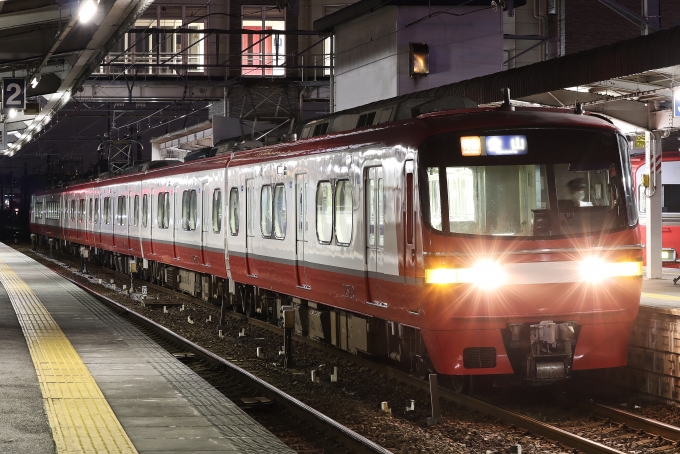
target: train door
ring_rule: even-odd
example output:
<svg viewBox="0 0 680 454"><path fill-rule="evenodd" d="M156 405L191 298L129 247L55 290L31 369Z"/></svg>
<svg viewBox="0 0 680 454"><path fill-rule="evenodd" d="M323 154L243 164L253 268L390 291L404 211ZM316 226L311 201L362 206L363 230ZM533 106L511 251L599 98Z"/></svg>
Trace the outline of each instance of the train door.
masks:
<svg viewBox="0 0 680 454"><path fill-rule="evenodd" d="M172 192L172 211L170 214L170 218L172 221L172 233L173 255L174 258L179 258L179 251L177 238L178 228L181 228L181 221L178 222L178 218L177 213L181 213L181 207L179 211L177 208L179 203L181 203L180 188L179 186L175 186Z"/></svg>
<svg viewBox="0 0 680 454"><path fill-rule="evenodd" d="M211 200L210 197L210 192L208 187L208 183L204 182L201 189L201 202L199 205L199 212L197 216L201 223L201 263L204 265L209 265L208 252L207 250L209 238L210 218L210 212L211 214L210 205Z"/></svg>
<svg viewBox="0 0 680 454"><path fill-rule="evenodd" d="M384 244L384 184L383 171L382 167L371 167L366 170L365 196L366 218L366 258L368 301L379 302L380 298L379 269L381 271L384 260L383 256Z"/></svg>
<svg viewBox="0 0 680 454"><path fill-rule="evenodd" d="M132 251L133 246L131 237L135 235L135 221L139 215L134 210L139 208L134 204L135 192L133 191L128 191L128 195L126 203L127 205L127 211L124 213L126 226L125 233L126 231L126 244L128 249Z"/></svg>
<svg viewBox="0 0 680 454"><path fill-rule="evenodd" d="M159 202L157 199L158 195L158 191L151 187L149 191L149 214L150 218L148 221L149 229L150 255L156 255L155 244L155 239L156 231L160 226L154 224L154 220L159 223L158 210L158 206Z"/></svg>
<svg viewBox="0 0 680 454"><path fill-rule="evenodd" d="M414 285L415 281L416 263L415 224L415 218L414 163L412 159L405 162L405 185L403 221L402 225L404 230L404 256L403 260L404 266L404 281L406 285Z"/></svg>
<svg viewBox="0 0 680 454"><path fill-rule="evenodd" d="M111 192L110 195L109 212L110 226L112 234L112 244L115 251L118 243L116 236L120 234L120 230L117 226L119 221L119 201L116 192Z"/></svg>
<svg viewBox="0 0 680 454"><path fill-rule="evenodd" d="M253 179L246 179L246 270L248 275L253 276L257 275L254 259L254 243L255 221L256 205L256 196Z"/></svg>
<svg viewBox="0 0 680 454"><path fill-rule="evenodd" d="M305 260L305 248L307 240L308 223L307 220L307 202L308 176L305 172L301 174L296 174L295 190L296 210L296 273L298 286L308 288L306 277Z"/></svg>

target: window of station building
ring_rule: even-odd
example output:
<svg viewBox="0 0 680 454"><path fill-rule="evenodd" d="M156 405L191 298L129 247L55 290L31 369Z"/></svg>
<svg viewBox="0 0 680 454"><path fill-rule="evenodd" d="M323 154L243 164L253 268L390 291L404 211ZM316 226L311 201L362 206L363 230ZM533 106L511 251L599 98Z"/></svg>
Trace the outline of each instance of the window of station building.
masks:
<svg viewBox="0 0 680 454"><path fill-rule="evenodd" d="M333 232L333 211L332 206L333 202L332 187L331 183L328 181L323 181L318 183L316 194L316 228L318 241L323 244L330 244Z"/></svg>
<svg viewBox="0 0 680 454"><path fill-rule="evenodd" d="M111 224L111 202L110 197L106 197L105 196L103 205L104 211L104 224L108 225Z"/></svg>
<svg viewBox="0 0 680 454"><path fill-rule="evenodd" d="M267 238L271 238L272 234L272 189L270 185L264 185L261 190L261 199L260 203L261 219L261 230L262 236Z"/></svg>
<svg viewBox="0 0 680 454"><path fill-rule="evenodd" d="M229 215L230 233L235 236L238 235L239 229L239 193L237 187L233 187L230 189L229 206Z"/></svg>
<svg viewBox="0 0 680 454"><path fill-rule="evenodd" d="M197 223L197 190L188 190L183 192L182 201L182 229L192 231L196 229Z"/></svg>
<svg viewBox="0 0 680 454"><path fill-rule="evenodd" d="M127 214L127 203L126 196L119 196L117 202L117 213L116 220L118 225L125 225Z"/></svg>
<svg viewBox="0 0 680 454"><path fill-rule="evenodd" d="M71 200L70 209L70 215L71 221L76 221L76 200L74 199Z"/></svg>
<svg viewBox="0 0 680 454"><path fill-rule="evenodd" d="M96 197L94 201L94 202L93 223L97 224L99 223L100 211L99 207L100 205L99 201L99 197Z"/></svg>
<svg viewBox="0 0 680 454"><path fill-rule="evenodd" d="M39 219L43 218L42 217L42 206L43 206L42 202L37 202L35 203L34 212L34 218Z"/></svg>
<svg viewBox="0 0 680 454"><path fill-rule="evenodd" d="M144 194L143 196L142 203L142 225L145 229L146 228L148 224L148 213L149 211L148 194Z"/></svg>
<svg viewBox="0 0 680 454"><path fill-rule="evenodd" d="M274 218L274 236L278 239L284 239L286 234L287 224L287 214L286 199L285 184L277 184L274 189L274 198L273 202L274 204L273 210Z"/></svg>
<svg viewBox="0 0 680 454"><path fill-rule="evenodd" d="M84 222L85 218L85 199L80 199L79 201L78 220L80 222Z"/></svg>
<svg viewBox="0 0 680 454"><path fill-rule="evenodd" d="M221 229L222 221L222 204L221 189L215 189L213 193L212 204L212 227L214 233L220 233Z"/></svg>
<svg viewBox="0 0 680 454"><path fill-rule="evenodd" d="M208 7L204 5L179 5L159 4L149 7L112 49L95 72L103 74L120 74L124 73L173 76L202 73L206 70L206 63L216 64L217 61L206 61L206 51L210 37L202 32L207 26Z"/></svg>
<svg viewBox="0 0 680 454"><path fill-rule="evenodd" d="M285 35L272 33L275 30L285 30L285 9L280 11L276 6L242 6L242 29L252 31L269 31L264 34L251 33L242 35L241 49L242 53L242 75L262 77L269 76L285 76L285 70L283 66L286 61Z"/></svg>
<svg viewBox="0 0 680 454"><path fill-rule="evenodd" d="M353 216L353 210L352 189L349 180L341 180L336 183L335 194L335 236L337 244L346 246L350 244L352 238Z"/></svg>

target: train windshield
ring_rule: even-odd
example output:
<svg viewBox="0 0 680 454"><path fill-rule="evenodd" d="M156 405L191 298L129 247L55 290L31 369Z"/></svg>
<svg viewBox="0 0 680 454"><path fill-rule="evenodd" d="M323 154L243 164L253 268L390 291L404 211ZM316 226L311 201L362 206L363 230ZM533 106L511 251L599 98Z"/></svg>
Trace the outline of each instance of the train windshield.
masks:
<svg viewBox="0 0 680 454"><path fill-rule="evenodd" d="M468 135L450 134L430 138L421 146L419 167L424 217L432 229L451 234L535 237L575 235L627 228L637 224L627 147L627 142L612 131L560 130L486 131Z"/></svg>

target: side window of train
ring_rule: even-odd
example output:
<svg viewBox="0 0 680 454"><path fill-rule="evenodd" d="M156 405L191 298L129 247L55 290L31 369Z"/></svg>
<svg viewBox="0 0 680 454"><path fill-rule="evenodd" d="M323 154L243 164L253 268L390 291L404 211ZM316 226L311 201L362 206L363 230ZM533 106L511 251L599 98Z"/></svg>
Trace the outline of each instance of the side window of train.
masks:
<svg viewBox="0 0 680 454"><path fill-rule="evenodd" d="M110 197L105 197L104 200L104 223L108 225L109 224L111 223L111 208Z"/></svg>
<svg viewBox="0 0 680 454"><path fill-rule="evenodd" d="M270 185L263 185L261 191L260 209L261 213L261 232L263 237L267 238L271 238L272 234L272 189Z"/></svg>
<svg viewBox="0 0 680 454"><path fill-rule="evenodd" d="M99 207L100 203L99 204L99 199L97 196L94 201L93 224L94 222L95 224L99 223L100 211Z"/></svg>
<svg viewBox="0 0 680 454"><path fill-rule="evenodd" d="M222 204L221 189L215 189L213 193L212 204L212 227L214 233L220 233L221 229L222 221Z"/></svg>
<svg viewBox="0 0 680 454"><path fill-rule="evenodd" d="M285 184L277 184L274 189L274 236L278 239L284 239L286 234L287 224L287 218Z"/></svg>
<svg viewBox="0 0 680 454"><path fill-rule="evenodd" d="M139 225L139 195L135 195L134 197L133 208L133 224L135 227Z"/></svg>
<svg viewBox="0 0 680 454"><path fill-rule="evenodd" d="M317 184L316 199L316 228L318 241L323 244L330 244L333 232L333 213L332 206L333 200L331 183L328 181L322 181Z"/></svg>
<svg viewBox="0 0 680 454"><path fill-rule="evenodd" d="M339 180L336 185L335 192L335 236L337 245L348 246L352 238L353 214L352 189L349 180Z"/></svg>
<svg viewBox="0 0 680 454"><path fill-rule="evenodd" d="M125 225L126 217L126 196L119 196L117 202L117 215L116 220L118 225Z"/></svg>
<svg viewBox="0 0 680 454"><path fill-rule="evenodd" d="M79 204L78 221L80 222L84 222L85 218L85 199L81 199L79 200Z"/></svg>
<svg viewBox="0 0 680 454"><path fill-rule="evenodd" d="M145 229L146 228L148 224L149 202L148 194L144 194L143 196L142 205L142 225Z"/></svg>
<svg viewBox="0 0 680 454"><path fill-rule="evenodd" d="M239 229L239 193L237 187L232 187L230 190L229 209L229 213L230 233L235 236L238 235Z"/></svg>

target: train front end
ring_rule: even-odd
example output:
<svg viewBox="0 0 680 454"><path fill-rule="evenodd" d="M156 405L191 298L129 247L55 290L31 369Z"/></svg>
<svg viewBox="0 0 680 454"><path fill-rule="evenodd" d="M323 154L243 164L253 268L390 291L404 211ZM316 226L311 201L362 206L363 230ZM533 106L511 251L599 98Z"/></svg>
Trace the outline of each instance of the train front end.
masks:
<svg viewBox="0 0 680 454"><path fill-rule="evenodd" d="M419 151L419 187L423 221L423 290L418 302L427 321L421 332L436 371L451 375L510 374L536 384L569 378L574 370L625 366L632 325L638 311L642 281L642 251L639 240L627 140L606 122L572 114L538 114L534 112L491 113L483 124L500 124L496 127L467 128L437 134L424 141Z"/></svg>

